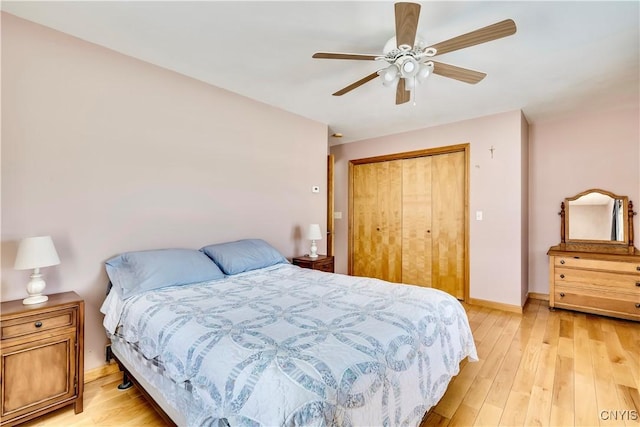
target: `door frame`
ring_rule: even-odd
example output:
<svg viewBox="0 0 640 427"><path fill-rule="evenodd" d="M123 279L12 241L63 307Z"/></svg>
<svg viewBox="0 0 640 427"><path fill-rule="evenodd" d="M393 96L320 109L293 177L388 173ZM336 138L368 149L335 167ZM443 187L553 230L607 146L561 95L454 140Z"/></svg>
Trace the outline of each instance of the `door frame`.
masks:
<svg viewBox="0 0 640 427"><path fill-rule="evenodd" d="M413 151L350 160L348 167L348 268L348 274L352 276L353 268L353 190L354 185L353 178L353 170L354 166L358 165L396 160L403 160L413 158L460 152L464 153L465 174L464 181L464 243L464 294L463 301L468 301L470 298L469 281L469 231L470 227L469 220L469 199L470 177L470 143L464 143L449 146L437 147Z"/></svg>
<svg viewBox="0 0 640 427"><path fill-rule="evenodd" d="M335 157L333 154L329 154L327 160L327 217L326 232L327 242L326 253L329 257L334 255L334 203L334 171Z"/></svg>

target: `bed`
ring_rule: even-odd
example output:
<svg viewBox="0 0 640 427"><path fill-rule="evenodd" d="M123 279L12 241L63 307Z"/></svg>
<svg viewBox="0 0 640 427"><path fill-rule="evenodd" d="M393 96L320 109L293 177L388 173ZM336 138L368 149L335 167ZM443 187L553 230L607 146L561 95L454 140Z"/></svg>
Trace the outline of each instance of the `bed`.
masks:
<svg viewBox="0 0 640 427"><path fill-rule="evenodd" d="M144 251L124 254L107 261L106 266L113 288L102 305L105 329L111 340L112 352L118 361L170 420L181 426L362 426L387 425L418 426L426 412L441 399L451 378L459 372L459 363L465 358L477 360L476 350L464 308L455 298L438 290L300 268L291 264L266 242L254 238L191 250Z"/></svg>

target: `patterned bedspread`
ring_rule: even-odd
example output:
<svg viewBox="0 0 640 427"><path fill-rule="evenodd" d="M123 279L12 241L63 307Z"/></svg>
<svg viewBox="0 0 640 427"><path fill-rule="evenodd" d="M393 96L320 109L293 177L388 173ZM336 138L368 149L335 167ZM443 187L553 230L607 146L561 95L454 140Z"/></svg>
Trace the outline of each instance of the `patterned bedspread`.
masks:
<svg viewBox="0 0 640 427"><path fill-rule="evenodd" d="M477 361L476 349L464 309L455 298L437 290L390 283L374 279L319 272L290 265L278 265L203 284L166 288L131 297L120 304L118 334L131 343L135 343L147 358L161 360L167 374L176 382L189 382L202 413L186 415L190 425L212 425L226 418L232 426L417 426L428 409L442 397L451 378L458 373L460 361L466 357Z"/></svg>

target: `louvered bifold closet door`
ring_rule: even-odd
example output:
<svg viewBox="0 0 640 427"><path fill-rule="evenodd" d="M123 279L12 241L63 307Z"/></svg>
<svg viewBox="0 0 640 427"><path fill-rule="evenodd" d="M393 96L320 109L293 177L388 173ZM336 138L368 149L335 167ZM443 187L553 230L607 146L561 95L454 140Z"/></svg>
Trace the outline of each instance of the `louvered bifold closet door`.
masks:
<svg viewBox="0 0 640 427"><path fill-rule="evenodd" d="M372 277L394 282L402 282L402 161L395 160L357 165L353 166L352 206L353 210L352 225L352 275Z"/></svg>

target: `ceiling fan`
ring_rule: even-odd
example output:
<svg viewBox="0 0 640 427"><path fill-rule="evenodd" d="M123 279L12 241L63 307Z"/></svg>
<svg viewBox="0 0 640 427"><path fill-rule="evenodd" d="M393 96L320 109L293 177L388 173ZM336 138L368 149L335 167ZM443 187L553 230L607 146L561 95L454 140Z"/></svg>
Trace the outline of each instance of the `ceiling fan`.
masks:
<svg viewBox="0 0 640 427"><path fill-rule="evenodd" d="M392 86L396 84L396 104L403 104L410 100L411 91L415 88L416 82L421 82L431 74L435 74L472 84L478 83L485 77L485 73L430 60L432 57L509 36L516 32L516 26L513 20L507 19L462 35L429 46L422 40L416 36L421 4L405 2L395 3L395 16L396 36L387 42L382 55L322 52L314 53L313 58L322 59L366 60L376 60L385 62L386 67L374 72L332 94L338 97L380 76L385 86Z"/></svg>

